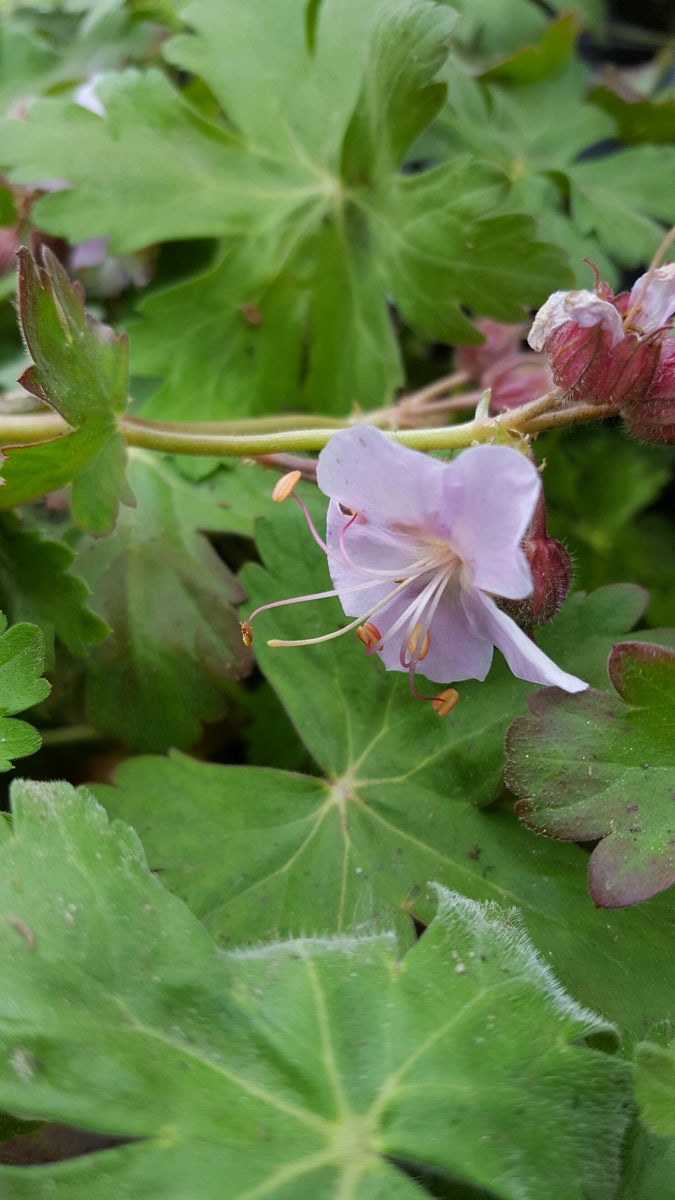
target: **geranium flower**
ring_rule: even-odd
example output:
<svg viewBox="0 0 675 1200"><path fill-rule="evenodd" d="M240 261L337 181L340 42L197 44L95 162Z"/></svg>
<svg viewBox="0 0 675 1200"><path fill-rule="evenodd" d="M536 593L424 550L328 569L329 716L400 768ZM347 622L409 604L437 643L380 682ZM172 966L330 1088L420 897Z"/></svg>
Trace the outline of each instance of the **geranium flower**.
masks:
<svg viewBox="0 0 675 1200"><path fill-rule="evenodd" d="M272 646L309 645L355 630L369 653L376 653L388 669L408 672L412 693L419 696L414 680L418 669L432 682L445 683L486 678L496 645L517 677L575 692L586 688L586 683L558 668L495 602L495 597L519 600L532 593L532 574L520 544L540 496L541 486L537 468L517 450L487 444L466 450L451 462L442 462L397 444L373 427L357 426L337 433L318 457L317 484L330 499L325 543L311 524L313 535L326 554L335 590L320 595L337 595L347 616L357 618L344 628L321 637L294 642L269 641ZM428 697L441 712L448 711L449 693ZM265 609L320 597L308 596L273 603ZM278 499L285 498L295 481L279 485ZM245 640L251 640L250 621L241 625Z"/></svg>
<svg viewBox="0 0 675 1200"><path fill-rule="evenodd" d="M538 312L528 336L529 345L537 351L544 350L550 363L553 378L565 399L613 407L622 414L632 432L646 441L672 441L675 427L675 359L670 324L671 315L675 312L675 264L666 265L652 269L638 279L631 291L614 296L611 288L596 275L595 289L554 293Z"/></svg>

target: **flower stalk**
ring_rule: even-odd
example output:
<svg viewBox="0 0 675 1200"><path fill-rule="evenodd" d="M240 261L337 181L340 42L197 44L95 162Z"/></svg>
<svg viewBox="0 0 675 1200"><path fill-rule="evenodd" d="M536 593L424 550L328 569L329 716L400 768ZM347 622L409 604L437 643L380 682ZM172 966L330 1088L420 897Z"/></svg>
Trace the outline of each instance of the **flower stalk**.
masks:
<svg viewBox="0 0 675 1200"><path fill-rule="evenodd" d="M129 446L178 455L228 457L250 457L320 451L326 446L336 431L364 423L363 415L341 419L321 415L295 414L208 423L178 423L157 421L125 415L119 419L119 429ZM515 445L545 430L600 419L612 411L604 406L579 403L560 408L560 394L555 391L522 406L491 417L485 410L485 405L479 402L477 413L470 421L430 428L391 429L396 409L388 408L367 415L367 424L379 427L394 441L409 448L427 451L463 449L475 444L494 442ZM70 428L57 413L41 411L28 413L0 413L0 443L3 447L38 444L66 436Z"/></svg>

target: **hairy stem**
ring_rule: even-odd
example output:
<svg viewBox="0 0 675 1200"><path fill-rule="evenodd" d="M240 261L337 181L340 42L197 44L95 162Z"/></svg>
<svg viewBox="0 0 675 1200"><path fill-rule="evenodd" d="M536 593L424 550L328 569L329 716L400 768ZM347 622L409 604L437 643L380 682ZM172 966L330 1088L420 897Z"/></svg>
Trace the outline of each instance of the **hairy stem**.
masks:
<svg viewBox="0 0 675 1200"><path fill-rule="evenodd" d="M615 411L610 407L584 404L561 406L559 393L554 391L527 404L495 416L487 415L482 404L472 420L438 428L392 430L385 427L394 423L396 409L383 409L377 414L341 419L312 414L283 415L213 423L171 423L126 416L120 418L119 427L128 445L171 454L248 457L320 451L327 444L334 432L365 419L384 428L389 436L404 445L422 450L460 449L476 443L495 441L517 442L546 430L600 419ZM57 413L38 412L25 414L0 414L0 444L6 447L50 441L67 434L70 428Z"/></svg>

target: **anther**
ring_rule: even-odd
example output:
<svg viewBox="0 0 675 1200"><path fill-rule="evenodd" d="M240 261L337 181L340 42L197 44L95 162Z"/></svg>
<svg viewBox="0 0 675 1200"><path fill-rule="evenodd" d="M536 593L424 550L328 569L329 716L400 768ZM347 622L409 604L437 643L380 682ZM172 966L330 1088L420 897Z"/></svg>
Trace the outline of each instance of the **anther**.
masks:
<svg viewBox="0 0 675 1200"><path fill-rule="evenodd" d="M253 640L253 633L250 621L244 621L239 623L241 632L242 640L245 647L251 647Z"/></svg>
<svg viewBox="0 0 675 1200"><path fill-rule="evenodd" d="M356 516L356 511L349 508L341 503L339 503L339 509L343 515L352 517Z"/></svg>
<svg viewBox="0 0 675 1200"><path fill-rule="evenodd" d="M356 631L357 638L365 645L368 653L372 653L374 651L382 648L382 640L380 632L376 626L371 622L367 622L363 625L358 627Z"/></svg>
<svg viewBox="0 0 675 1200"><path fill-rule="evenodd" d="M272 497L273 501L281 503L287 499L294 492L295 488L302 477L302 473L298 468L282 476L277 482L272 492Z"/></svg>
<svg viewBox="0 0 675 1200"><path fill-rule="evenodd" d="M430 636L428 631L422 624L418 623L415 626L407 642L407 647L411 657L418 661L422 661L428 653L430 646Z"/></svg>
<svg viewBox="0 0 675 1200"><path fill-rule="evenodd" d="M448 714L455 706L459 699L459 694L457 690L453 688L449 688L440 692L431 702L433 709L442 717Z"/></svg>

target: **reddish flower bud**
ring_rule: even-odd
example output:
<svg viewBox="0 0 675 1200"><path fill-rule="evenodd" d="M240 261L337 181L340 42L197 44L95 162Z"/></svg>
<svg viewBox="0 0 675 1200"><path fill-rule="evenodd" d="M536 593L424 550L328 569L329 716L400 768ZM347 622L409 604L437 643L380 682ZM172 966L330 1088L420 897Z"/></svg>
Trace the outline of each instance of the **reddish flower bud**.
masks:
<svg viewBox="0 0 675 1200"><path fill-rule="evenodd" d="M534 626L544 624L551 620L560 609L568 593L572 578L572 566L569 554L563 545L556 539L549 537L547 531L545 502L542 494L539 499L530 526L522 544L532 575L533 590L529 596L519 601L502 601L500 605L516 622L521 628L530 629Z"/></svg>
<svg viewBox="0 0 675 1200"><path fill-rule="evenodd" d="M537 314L528 338L529 344L537 351L544 350L551 366L553 378L566 400L614 407L625 414L631 409L629 421L634 423L633 406L661 404L672 373L663 360L668 358L668 321L675 308L675 266L671 264L652 270L638 280L631 291L614 297L609 286L597 278L594 292L584 290L554 293ZM658 379L659 401L653 390Z"/></svg>
<svg viewBox="0 0 675 1200"><path fill-rule="evenodd" d="M628 403L621 410L627 429L636 437L645 442L657 444L675 444L675 338L671 337L666 341L649 389L645 396Z"/></svg>

